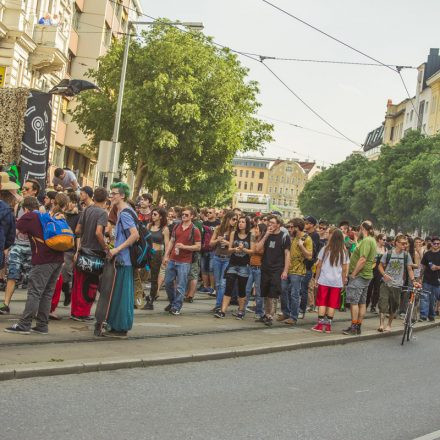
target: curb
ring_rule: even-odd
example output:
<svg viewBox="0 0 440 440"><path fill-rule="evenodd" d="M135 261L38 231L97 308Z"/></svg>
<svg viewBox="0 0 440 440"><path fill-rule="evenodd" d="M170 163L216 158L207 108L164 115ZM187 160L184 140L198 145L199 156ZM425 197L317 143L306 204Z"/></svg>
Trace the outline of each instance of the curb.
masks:
<svg viewBox="0 0 440 440"><path fill-rule="evenodd" d="M273 353L303 349L347 344L359 341L364 341L403 334L403 329L398 329L385 334L375 332L358 336L339 336L331 339L327 338L318 341L276 344L267 344L259 346L243 347L236 349L220 349L208 352L203 352L191 354L170 355L164 354L142 358L103 361L75 362L57 365L50 363L41 363L35 367L30 366L14 368L0 368L0 381L38 377L108 371L132 368L143 368L155 366L183 363L225 359ZM416 327L415 332L431 329L440 326L440 322Z"/></svg>

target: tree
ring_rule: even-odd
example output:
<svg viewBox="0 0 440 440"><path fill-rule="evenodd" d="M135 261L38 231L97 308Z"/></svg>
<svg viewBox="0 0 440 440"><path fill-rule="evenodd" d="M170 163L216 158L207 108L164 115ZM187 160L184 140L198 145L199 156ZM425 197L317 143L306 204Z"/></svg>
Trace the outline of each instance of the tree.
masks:
<svg viewBox="0 0 440 440"><path fill-rule="evenodd" d="M120 138L122 144L121 159L127 162L136 175L134 194L145 184L152 190L158 189L169 198L188 201L188 197L197 196L198 192L211 192L211 199L221 194L230 186L232 158L239 152L258 150L262 151L265 143L271 140L272 125L260 121L255 115L260 105L257 101L258 87L256 82L247 80L248 70L240 65L236 55L225 49L218 49L210 39L199 32L183 32L172 26L163 23L154 26L140 38L133 40L130 49L121 123ZM97 148L101 139L110 139L116 106L124 42L117 41L100 61L99 69L88 72L99 87L101 92L86 92L81 95L73 117L80 127L90 138L93 145Z"/></svg>

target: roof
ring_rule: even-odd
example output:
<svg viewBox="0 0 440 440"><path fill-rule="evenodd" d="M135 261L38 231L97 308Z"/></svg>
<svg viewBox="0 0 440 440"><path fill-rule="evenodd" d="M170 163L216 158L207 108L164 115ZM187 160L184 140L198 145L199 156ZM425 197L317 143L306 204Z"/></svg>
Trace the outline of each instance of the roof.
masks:
<svg viewBox="0 0 440 440"><path fill-rule="evenodd" d="M363 149L365 153L366 152L382 144L383 140L384 128L384 124L381 125L381 126L375 129L368 133Z"/></svg>
<svg viewBox="0 0 440 440"><path fill-rule="evenodd" d="M307 175L311 170L312 170L316 163L314 162L310 162L306 161L308 162L298 162L299 165L303 168Z"/></svg>

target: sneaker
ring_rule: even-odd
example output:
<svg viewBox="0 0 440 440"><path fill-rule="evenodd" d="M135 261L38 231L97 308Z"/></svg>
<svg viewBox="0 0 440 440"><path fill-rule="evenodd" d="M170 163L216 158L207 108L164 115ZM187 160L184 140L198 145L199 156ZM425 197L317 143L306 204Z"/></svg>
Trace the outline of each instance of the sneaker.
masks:
<svg viewBox="0 0 440 440"><path fill-rule="evenodd" d="M261 316L255 315L255 322L257 322L264 323L265 321L265 316Z"/></svg>
<svg viewBox="0 0 440 440"><path fill-rule="evenodd" d="M71 314L70 318L75 321L84 322L83 318L78 316L72 315Z"/></svg>
<svg viewBox="0 0 440 440"><path fill-rule="evenodd" d="M61 317L60 317L54 313L53 312L49 314L49 320L61 320Z"/></svg>
<svg viewBox="0 0 440 440"><path fill-rule="evenodd" d="M201 293L208 293L210 292L210 288L206 287L202 287L197 290Z"/></svg>
<svg viewBox="0 0 440 440"><path fill-rule="evenodd" d="M305 312L300 312L298 318L299 319L304 319L305 317Z"/></svg>
<svg viewBox="0 0 440 440"><path fill-rule="evenodd" d="M403 320L405 317L405 313L400 313L399 315L399 319Z"/></svg>
<svg viewBox="0 0 440 440"><path fill-rule="evenodd" d="M277 321L282 322L288 319L288 317L282 314L283 315L278 315L276 318Z"/></svg>
<svg viewBox="0 0 440 440"><path fill-rule="evenodd" d="M225 313L220 310L219 310L213 315L217 318L223 319L226 316Z"/></svg>
<svg viewBox="0 0 440 440"><path fill-rule="evenodd" d="M83 319L85 321L93 321L95 320L94 316L88 315L90 316L84 316Z"/></svg>
<svg viewBox="0 0 440 440"><path fill-rule="evenodd" d="M154 310L154 306L153 303L148 301L148 303L147 301L142 309L143 310Z"/></svg>
<svg viewBox="0 0 440 440"><path fill-rule="evenodd" d="M48 329L43 329L36 327L32 327L31 330L32 333L35 333L43 335L47 335L48 333Z"/></svg>
<svg viewBox="0 0 440 440"><path fill-rule="evenodd" d="M175 316L179 315L181 314L180 310L175 309L171 309L170 311L170 315L171 314Z"/></svg>
<svg viewBox="0 0 440 440"><path fill-rule="evenodd" d="M103 333L103 336L108 337L113 337L122 339L126 339L127 337L127 331L119 331L111 330Z"/></svg>
<svg viewBox="0 0 440 440"><path fill-rule="evenodd" d="M30 331L28 330L24 330L22 327L21 328L17 322L16 324L14 324L10 327L4 329L5 332L10 333L21 334L25 335L29 335L30 333Z"/></svg>
<svg viewBox="0 0 440 440"><path fill-rule="evenodd" d="M221 307L217 307L217 306L213 308L210 310L210 311L214 313L216 313L221 310Z"/></svg>
<svg viewBox="0 0 440 440"><path fill-rule="evenodd" d="M361 324L357 324L356 327L356 335L361 335Z"/></svg>
<svg viewBox="0 0 440 440"><path fill-rule="evenodd" d="M270 319L269 317L265 317L264 320L264 324L267 326L272 326L273 324L273 320L270 316Z"/></svg>
<svg viewBox="0 0 440 440"><path fill-rule="evenodd" d="M372 306L371 305L370 312L376 314L377 312L376 313L376 308Z"/></svg>
<svg viewBox="0 0 440 440"><path fill-rule="evenodd" d="M323 323L319 322L310 330L312 330L316 332L323 332Z"/></svg>
<svg viewBox="0 0 440 440"><path fill-rule="evenodd" d="M297 321L291 318L288 319L284 321L282 322L287 325L294 326L297 324Z"/></svg>
<svg viewBox="0 0 440 440"><path fill-rule="evenodd" d="M314 306L310 306L307 308L307 312L312 313L310 312L315 312L316 310Z"/></svg>
<svg viewBox="0 0 440 440"><path fill-rule="evenodd" d="M171 304L170 304L164 308L165 313L166 312L170 312L171 310Z"/></svg>
<svg viewBox="0 0 440 440"><path fill-rule="evenodd" d="M244 312L240 312L240 310L236 315L236 319L239 320L243 320L245 316Z"/></svg>
<svg viewBox="0 0 440 440"><path fill-rule="evenodd" d="M5 315L10 313L10 307L3 303L0 307L0 315Z"/></svg>
<svg viewBox="0 0 440 440"><path fill-rule="evenodd" d="M247 308L246 306L246 311L250 313L254 313L256 308L255 306L248 306Z"/></svg>
<svg viewBox="0 0 440 440"><path fill-rule="evenodd" d="M208 295L211 297L216 297L217 295L215 290L214 289L210 289L212 290Z"/></svg>
<svg viewBox="0 0 440 440"><path fill-rule="evenodd" d="M424 317L420 317L418 320L418 322L426 322L427 320L428 319Z"/></svg>
<svg viewBox="0 0 440 440"><path fill-rule="evenodd" d="M331 328L332 324L330 322L326 322L323 327L324 327L323 331L326 333L331 333Z"/></svg>
<svg viewBox="0 0 440 440"><path fill-rule="evenodd" d="M352 324L346 329L341 332L345 335L353 335L351 336L357 335L357 326L356 324Z"/></svg>
<svg viewBox="0 0 440 440"><path fill-rule="evenodd" d="M193 298L191 297L186 297L185 299L184 297L184 302L191 303L193 303Z"/></svg>
<svg viewBox="0 0 440 440"><path fill-rule="evenodd" d="M75 321L81 322L92 321L95 319L93 316L79 316L71 315L71 319ZM49 319L53 319L55 318L51 318ZM60 319L62 318L57 318Z"/></svg>

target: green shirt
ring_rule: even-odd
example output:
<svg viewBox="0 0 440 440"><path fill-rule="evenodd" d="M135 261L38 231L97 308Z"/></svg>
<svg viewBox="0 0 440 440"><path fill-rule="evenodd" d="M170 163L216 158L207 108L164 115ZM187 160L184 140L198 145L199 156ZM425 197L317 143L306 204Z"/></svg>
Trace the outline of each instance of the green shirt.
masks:
<svg viewBox="0 0 440 440"><path fill-rule="evenodd" d="M376 246L376 240L372 237L368 236L363 239L356 247L350 259L349 272L351 274L355 268L360 258L363 257L367 260L362 269L362 270L356 275L368 280L373 278L373 266L375 262L376 254L377 251Z"/></svg>

